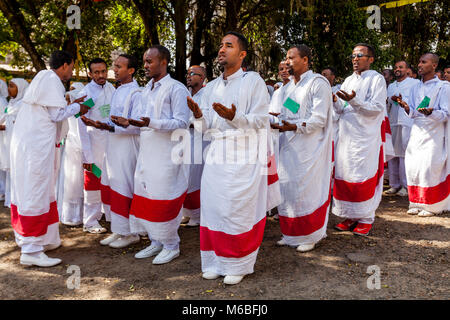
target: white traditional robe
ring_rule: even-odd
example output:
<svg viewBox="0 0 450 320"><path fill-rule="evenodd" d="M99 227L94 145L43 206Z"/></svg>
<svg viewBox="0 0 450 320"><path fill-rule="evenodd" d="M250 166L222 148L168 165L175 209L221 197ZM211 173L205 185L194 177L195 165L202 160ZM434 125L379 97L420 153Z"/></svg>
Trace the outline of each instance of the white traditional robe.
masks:
<svg viewBox="0 0 450 320"><path fill-rule="evenodd" d="M115 125L110 119L108 124L114 127L114 132L108 132L105 162L102 173L101 182L101 195L102 201L105 206L109 207L112 232L124 236L131 235L129 217L132 200L134 192L134 177L139 149L140 130L136 127L132 126L125 128ZM122 85L117 88L112 97L110 115L140 120L139 107L140 96L142 89L134 79L133 81Z"/></svg>
<svg viewBox="0 0 450 320"><path fill-rule="evenodd" d="M1 79L0 80L0 97L2 97L6 99L6 98L8 95L8 87L5 81Z"/></svg>
<svg viewBox="0 0 450 320"><path fill-rule="evenodd" d="M77 114L80 110L79 104L72 104L66 107L65 90L61 80L53 70L43 70L36 75L26 92L16 119L11 140L11 220L17 243L22 249L22 253L30 253L42 251L45 244L60 244L58 225L59 220L56 201L55 188L56 172L55 149L57 129L57 123Z"/></svg>
<svg viewBox="0 0 450 320"><path fill-rule="evenodd" d="M4 157L6 157L6 152L4 151L6 147L5 140L5 131L0 131L0 164L6 161ZM6 171L4 171L1 167L0 169L0 195L6 196L5 195L6 175ZM4 96L0 95L0 111L7 107L8 103L8 102Z"/></svg>
<svg viewBox="0 0 450 320"><path fill-rule="evenodd" d="M103 171L103 167L108 134L107 131L97 129L91 126L87 127L82 121L78 121L80 137L83 153L83 163L93 163ZM93 173L85 170L84 173L84 202L83 223L86 228L97 224L102 215L100 184L100 178L96 177ZM111 100L115 89L111 83L107 82L103 86L99 85L92 80L84 88L81 93L82 96L87 95L86 100L92 98L95 104L88 112L85 116L90 119L97 121L106 122L109 116L109 112L102 112L101 109L110 107Z"/></svg>
<svg viewBox="0 0 450 320"><path fill-rule="evenodd" d="M347 103L339 98L334 105L335 111L340 114L339 123L339 141L336 147L335 170L335 176L333 194L334 199L332 211L335 215L369 224L373 223L376 210L381 200L383 184L384 164L384 157L382 139L382 124L385 118L386 106L386 83L382 75L372 70L366 70L359 75L355 73L345 79L341 89L348 93L356 91L356 97Z"/></svg>
<svg viewBox="0 0 450 320"><path fill-rule="evenodd" d="M10 207L10 193L11 189L10 182L10 148L11 138L13 130L15 120L19 111L21 105L21 101L29 84L25 79L21 78L14 78L10 80L17 86L18 92L16 97L9 100L7 107L5 107L4 112L0 118L0 124L4 124L6 128L4 137L5 147L4 151L5 153L3 157L6 161L2 164L2 168L6 171L5 192L5 206Z"/></svg>
<svg viewBox="0 0 450 320"><path fill-rule="evenodd" d="M63 164L61 168L63 175L63 181L59 183L63 183L63 194L62 209L60 213L60 220L63 224L67 223L72 224L81 224L83 216L83 205L84 173L83 167L81 142L80 139L78 121L82 120L78 118L72 117L68 119L68 124L69 128L65 144ZM71 102L80 97L80 91L85 87L80 83L74 83L70 85L76 88L68 92Z"/></svg>
<svg viewBox="0 0 450 320"><path fill-rule="evenodd" d="M393 153L394 157L388 162L389 180L390 186L395 188L402 187L407 187L405 167L404 161L405 151L409 140L411 127L413 122L399 106L396 102L392 101L391 97L401 95L404 100L408 98L412 87L420 81L413 78L408 77L401 81L395 81L389 85L387 90L388 100L387 107L392 138L393 148Z"/></svg>
<svg viewBox="0 0 450 320"><path fill-rule="evenodd" d="M450 210L450 137L449 119L450 115L450 84L435 77L425 82L420 81L411 90L407 102L410 108L409 116L413 121L410 138L405 155L405 161L410 208L419 208L434 213L439 213ZM417 108L426 95L430 98L429 106L434 109L431 115L426 116L418 112Z"/></svg>
<svg viewBox="0 0 450 320"><path fill-rule="evenodd" d="M134 193L130 215L131 231L135 233L146 232L151 240L161 243L169 250L177 250L179 242L178 228L182 218L182 213L181 209L187 193L189 174L189 166L184 163L176 162L175 149L179 142L170 138L176 129L183 129L183 138L190 142L188 127L190 112L187 105L187 97L191 95L183 84L167 75L155 83L152 79L146 86L141 96L141 113L150 118L149 126L141 129L140 146L134 180Z"/></svg>
<svg viewBox="0 0 450 320"><path fill-rule="evenodd" d="M208 147L208 141L203 140L201 133L196 132L194 128L189 129L191 140L190 144L191 150L191 161L189 165L189 181L187 194L183 204L183 216L198 222L200 221L200 194L201 178L204 164L203 161L203 151ZM204 91L202 87L192 98L197 104L199 104Z"/></svg>
<svg viewBox="0 0 450 320"><path fill-rule="evenodd" d="M271 101L269 107L269 113L281 113L281 108L283 101L284 93L289 83L289 81L285 86L282 82L278 89L274 93L271 98ZM274 148L275 163L278 168L279 158L279 131L271 129L270 132ZM278 121L275 117L271 115L270 117L270 121Z"/></svg>
<svg viewBox="0 0 450 320"><path fill-rule="evenodd" d="M293 80L288 84L282 103L289 98L300 104L299 112L295 113L281 106L281 119L297 125L297 132L289 131L280 134L280 163L278 170L282 198L282 202L278 208L280 227L285 241L288 245L295 246L316 243L326 236L326 232L331 195L332 155L333 151L332 144L333 139L332 92L328 80L324 77L311 71L302 74L298 83ZM306 126L301 125L306 122Z"/></svg>
<svg viewBox="0 0 450 320"><path fill-rule="evenodd" d="M267 153L274 150L267 149L267 144L271 145L268 114L270 100L264 80L256 72L244 72L240 69L224 80L222 75L207 84L200 106L204 116L194 121L201 121L202 130L210 129L212 140L208 149L201 184L201 209L200 244L202 267L202 272L211 272L222 275L243 275L253 273L258 252L263 237L266 218L266 212L280 203L278 177L276 173L267 172ZM211 107L216 101L229 109L233 103L236 107L236 113L232 121L226 120L219 116ZM278 196L271 199L268 193L268 184L277 186ZM222 153L225 146L227 153ZM270 161L275 161L273 155Z"/></svg>

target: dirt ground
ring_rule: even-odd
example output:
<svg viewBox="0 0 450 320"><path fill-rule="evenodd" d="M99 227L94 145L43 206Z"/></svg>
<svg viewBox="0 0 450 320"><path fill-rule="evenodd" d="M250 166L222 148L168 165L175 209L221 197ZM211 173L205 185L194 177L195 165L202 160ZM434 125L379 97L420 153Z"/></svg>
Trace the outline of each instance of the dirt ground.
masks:
<svg viewBox="0 0 450 320"><path fill-rule="evenodd" d="M51 268L26 267L19 264L20 251L15 243L8 210L1 205L0 216L0 299L148 299L152 300L181 299L195 300L222 299L269 299L450 299L450 286L449 277L450 213L425 218L407 215L407 198L383 197L371 235L367 238L353 235L349 232L338 232L332 228L340 219L331 214L329 219L327 236L312 252L300 253L292 248L275 246L280 237L278 221L268 217L263 241L255 267L254 274L247 276L239 285L229 286L223 285L223 277L216 280L204 280L201 276L198 228L179 227L181 256L168 264L156 266L151 264L151 259L138 260L133 257L136 252L149 244L147 237L139 243L125 250L101 246L98 242L106 236L84 233L80 227L59 226L63 246L47 254L51 257L59 257L64 261L61 265ZM367 283L373 272L367 273L368 266L379 266L380 274L380 288L368 289ZM67 271L70 265L78 265L81 275L79 289L69 289L67 285L74 276Z"/></svg>

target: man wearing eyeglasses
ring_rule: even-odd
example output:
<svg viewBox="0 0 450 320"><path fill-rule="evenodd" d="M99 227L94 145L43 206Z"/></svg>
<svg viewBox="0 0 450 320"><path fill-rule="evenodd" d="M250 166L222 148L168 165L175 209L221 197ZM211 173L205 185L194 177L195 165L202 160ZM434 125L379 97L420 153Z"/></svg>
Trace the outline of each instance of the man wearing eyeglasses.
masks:
<svg viewBox="0 0 450 320"><path fill-rule="evenodd" d="M333 193L334 198L332 212L336 215L346 219L334 227L341 231L352 231L357 235L368 236L375 218L375 212L381 200L383 185L384 159L382 135L380 131L385 115L387 93L384 76L369 68L374 61L374 50L369 44L359 43L354 47L351 57L354 73L346 78L339 91L333 97L335 111L340 114L339 125L339 142L336 148L335 171L335 177Z"/></svg>
<svg viewBox="0 0 450 320"><path fill-rule="evenodd" d="M191 144L191 162L189 166L190 171L187 195L183 204L183 219L181 223L189 227L199 226L200 222L200 190L201 178L203 170L203 158L202 160L203 150L207 145L206 141L203 141L201 134L195 133L193 125L190 126ZM204 91L203 88L204 82L206 78L206 72L203 66L194 65L189 68L186 77L186 85L191 94L193 100L198 104L199 104Z"/></svg>

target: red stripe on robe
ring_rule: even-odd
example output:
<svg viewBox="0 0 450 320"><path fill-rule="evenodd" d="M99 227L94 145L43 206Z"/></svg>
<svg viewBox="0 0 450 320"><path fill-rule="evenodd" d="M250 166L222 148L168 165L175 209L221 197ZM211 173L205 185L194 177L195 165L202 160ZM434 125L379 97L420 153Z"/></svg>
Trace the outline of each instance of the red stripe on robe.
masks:
<svg viewBox="0 0 450 320"><path fill-rule="evenodd" d="M100 178L96 177L92 172L85 170L84 171L84 189L87 191L96 191L101 190L101 187Z"/></svg>
<svg viewBox="0 0 450 320"><path fill-rule="evenodd" d="M250 231L243 233L234 235L225 233L225 232L211 230L204 226L200 226L200 251L213 251L218 256L229 258L241 258L246 256L258 249L263 238L266 219L265 217L256 223Z"/></svg>
<svg viewBox="0 0 450 320"><path fill-rule="evenodd" d="M11 204L11 223L14 230L21 235L25 237L37 237L45 235L47 232L48 226L53 224L59 222L59 218L57 206L57 202L55 201L50 204L49 211L40 215L36 216L24 216L19 214L18 210L16 205Z"/></svg>
<svg viewBox="0 0 450 320"><path fill-rule="evenodd" d="M110 208L111 212L122 216L127 219L129 219L130 209L131 208L132 198L129 198L117 192L110 188L109 187L109 192Z"/></svg>
<svg viewBox="0 0 450 320"><path fill-rule="evenodd" d="M298 217L292 217L294 218L279 215L280 228L283 235L290 236L306 236L311 234L314 232L320 230L324 226L328 209L331 199L331 191L330 189L328 198L323 205L310 214Z"/></svg>
<svg viewBox="0 0 450 320"><path fill-rule="evenodd" d="M361 202L366 201L370 199L374 196L376 188L380 180L383 176L384 172L384 158L383 147L381 145L379 155L378 169L373 177L363 182L348 182L344 180L338 179L335 176L333 192L333 197L338 200L352 202Z"/></svg>
<svg viewBox="0 0 450 320"><path fill-rule="evenodd" d="M187 194L185 199L183 205L184 208L192 210L199 209L200 207L200 189L193 192Z"/></svg>
<svg viewBox="0 0 450 320"><path fill-rule="evenodd" d="M136 217L142 219L152 222L166 222L172 220L177 217L185 199L187 191L177 198L170 200L160 200L150 199L134 194L132 201L130 213Z"/></svg>
<svg viewBox="0 0 450 320"><path fill-rule="evenodd" d="M273 154L270 158L267 166L268 168L268 185L270 185L278 181L279 179L277 172L277 170L275 160L275 155ZM272 165L273 163L273 167Z"/></svg>
<svg viewBox="0 0 450 320"><path fill-rule="evenodd" d="M111 191L110 187L102 184L100 185L101 197L101 202L106 205L110 205L111 203L111 197L110 195Z"/></svg>
<svg viewBox="0 0 450 320"><path fill-rule="evenodd" d="M435 186L429 187L412 186L408 186L409 201L413 203L418 203L431 205L440 202L444 200L449 196L450 192L450 175L448 175L446 180Z"/></svg>

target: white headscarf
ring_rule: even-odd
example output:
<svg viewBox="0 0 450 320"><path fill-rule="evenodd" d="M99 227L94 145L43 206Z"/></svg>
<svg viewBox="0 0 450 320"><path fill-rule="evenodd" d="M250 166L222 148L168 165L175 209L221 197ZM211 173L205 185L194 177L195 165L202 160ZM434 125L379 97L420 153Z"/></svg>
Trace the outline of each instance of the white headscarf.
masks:
<svg viewBox="0 0 450 320"><path fill-rule="evenodd" d="M0 96L3 96L5 99L8 95L7 85L5 81L0 79Z"/></svg>
<svg viewBox="0 0 450 320"><path fill-rule="evenodd" d="M9 100L9 105L13 105L20 101L23 97L25 93L27 88L28 88L29 84L25 79L21 78L12 78L14 79L10 80L12 82L17 86L18 90L16 97Z"/></svg>
<svg viewBox="0 0 450 320"><path fill-rule="evenodd" d="M67 94L68 94L70 98L70 102L72 103L76 98L77 100L80 91L83 90L84 86L81 82L75 82L71 84L71 87L75 88L71 90L66 93Z"/></svg>

